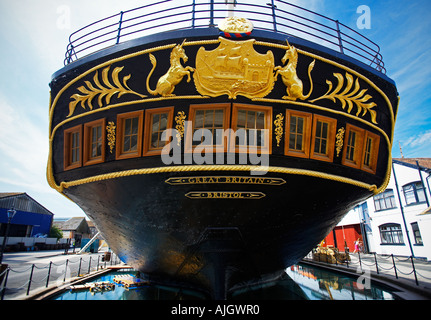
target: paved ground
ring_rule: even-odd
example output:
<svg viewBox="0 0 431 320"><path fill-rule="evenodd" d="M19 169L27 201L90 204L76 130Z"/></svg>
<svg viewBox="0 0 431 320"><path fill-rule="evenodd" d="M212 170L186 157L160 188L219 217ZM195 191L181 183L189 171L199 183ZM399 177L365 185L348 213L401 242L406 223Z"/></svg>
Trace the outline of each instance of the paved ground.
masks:
<svg viewBox="0 0 431 320"><path fill-rule="evenodd" d="M62 250L32 251L28 252L4 253L3 263L8 264L10 269L7 280L4 300L9 300L24 299L29 291L30 295L36 291L46 287L47 283L49 287L53 286L57 286L69 281L78 275L78 273L82 275L99 269L106 265L114 264L115 261L120 262L118 259L113 262L104 262L102 258L105 252L93 253L74 254L71 249L66 255L64 249ZM32 273L32 281L29 280ZM3 283L0 289L3 288L4 282Z"/></svg>

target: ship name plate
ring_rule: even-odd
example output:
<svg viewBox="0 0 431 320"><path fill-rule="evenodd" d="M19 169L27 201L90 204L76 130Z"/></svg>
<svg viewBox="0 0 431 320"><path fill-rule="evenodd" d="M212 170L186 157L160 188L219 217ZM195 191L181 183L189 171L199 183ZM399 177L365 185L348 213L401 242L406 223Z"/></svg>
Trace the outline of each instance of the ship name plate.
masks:
<svg viewBox="0 0 431 320"><path fill-rule="evenodd" d="M186 197L192 199L260 199L266 196L263 192L248 192L226 191L211 191L207 192L196 191L185 194Z"/></svg>
<svg viewBox="0 0 431 320"><path fill-rule="evenodd" d="M192 177L173 177L169 178L164 182L173 185L178 185L201 184L246 184L269 185L281 185L286 183L285 179L280 178L262 177L255 177L233 176L196 176Z"/></svg>

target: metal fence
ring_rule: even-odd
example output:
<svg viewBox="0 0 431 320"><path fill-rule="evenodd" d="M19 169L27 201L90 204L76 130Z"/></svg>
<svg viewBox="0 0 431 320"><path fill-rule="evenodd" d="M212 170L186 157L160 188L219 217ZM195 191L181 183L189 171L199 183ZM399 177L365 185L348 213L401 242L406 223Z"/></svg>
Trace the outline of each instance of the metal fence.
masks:
<svg viewBox="0 0 431 320"><path fill-rule="evenodd" d="M77 59L101 49L135 38L166 31L203 28L216 28L218 23L231 13L225 1L205 0L165 0L121 12L92 23L76 31L70 35L64 62L65 66ZM255 29L271 31L308 40L350 56L374 68L382 73L386 73L379 46L353 29L338 21L285 1L277 0L269 0L267 1L246 1L236 1L234 12L236 16L248 18L253 24Z"/></svg>
<svg viewBox="0 0 431 320"><path fill-rule="evenodd" d="M374 271L378 274L383 274L393 276L397 279L402 278L413 280L417 286L431 283L431 264L412 257L404 257L394 256L393 254L387 255L383 255L374 253L366 254L358 252L357 254L350 254L350 261L341 261L335 258L335 265L340 265L345 266L348 268L353 268L362 273L366 270ZM317 255L314 259L311 251L304 259L317 261L323 263L328 263L318 256Z"/></svg>
<svg viewBox="0 0 431 320"><path fill-rule="evenodd" d="M93 256L74 258L72 257L64 262L58 263L51 262L48 264L33 264L24 268L15 268L7 267L4 271L0 273L0 300L11 299L17 298L17 295L12 293L21 290L25 290L25 296L29 296L31 290L47 288L51 285L59 286L71 281L77 277L81 277L108 266L123 264L116 255L111 254L109 260L101 258L103 254L98 254L96 260ZM13 281L13 287L9 285Z"/></svg>

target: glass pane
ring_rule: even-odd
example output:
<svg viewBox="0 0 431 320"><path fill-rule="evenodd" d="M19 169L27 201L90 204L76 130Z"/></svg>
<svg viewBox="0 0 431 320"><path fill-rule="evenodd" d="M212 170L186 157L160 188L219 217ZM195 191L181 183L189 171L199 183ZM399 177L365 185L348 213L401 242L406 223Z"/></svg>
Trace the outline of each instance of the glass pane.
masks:
<svg viewBox="0 0 431 320"><path fill-rule="evenodd" d="M264 129L265 127L265 113L263 112L257 112L256 119L256 128L259 129Z"/></svg>
<svg viewBox="0 0 431 320"><path fill-rule="evenodd" d="M256 114L256 112L254 111L249 111L247 112L246 127L249 128L255 128Z"/></svg>
<svg viewBox="0 0 431 320"><path fill-rule="evenodd" d="M164 113L159 115L160 119L160 126L159 130L162 131L166 130L168 125L168 113Z"/></svg>
<svg viewBox="0 0 431 320"><path fill-rule="evenodd" d="M132 136L128 135L130 136L126 136L124 137L123 148L123 152L131 151L129 150L131 149L130 138Z"/></svg>
<svg viewBox="0 0 431 320"><path fill-rule="evenodd" d="M124 135L126 135L126 136L131 134L131 123L132 123L131 119L125 119L124 124Z"/></svg>
<svg viewBox="0 0 431 320"><path fill-rule="evenodd" d="M300 117L298 117L297 120L298 121L297 126L297 131L299 134L303 134L304 124L304 118Z"/></svg>
<svg viewBox="0 0 431 320"><path fill-rule="evenodd" d="M245 128L246 118L246 111L242 110L238 110L237 124L237 128Z"/></svg>
<svg viewBox="0 0 431 320"><path fill-rule="evenodd" d="M152 148L156 148L158 147L158 143L159 135L156 131L156 133L153 133L151 137L151 146Z"/></svg>
<svg viewBox="0 0 431 320"><path fill-rule="evenodd" d="M295 148L296 150L300 150L304 149L302 147L303 141L302 139L302 135L299 135L298 134L296 143Z"/></svg>
<svg viewBox="0 0 431 320"><path fill-rule="evenodd" d="M215 116L214 123L214 127L217 128L223 128L224 112L224 110L215 110L215 113L214 118Z"/></svg>
<svg viewBox="0 0 431 320"><path fill-rule="evenodd" d="M159 129L160 118L160 114L153 114L152 119L152 132L157 132Z"/></svg>
<svg viewBox="0 0 431 320"><path fill-rule="evenodd" d="M212 128L213 124L214 116L214 110L205 110L205 118L204 120L205 128Z"/></svg>
<svg viewBox="0 0 431 320"><path fill-rule="evenodd" d="M194 128L203 128L204 114L204 110L197 110L195 114L194 124Z"/></svg>
<svg viewBox="0 0 431 320"><path fill-rule="evenodd" d="M132 134L136 135L137 133L138 135L138 118L133 118L132 121Z"/></svg>
<svg viewBox="0 0 431 320"><path fill-rule="evenodd" d="M296 136L294 134L290 134L289 141L289 149L296 149L295 146L296 148L295 140Z"/></svg>
<svg viewBox="0 0 431 320"><path fill-rule="evenodd" d="M137 149L137 137L138 139L137 135L133 135L132 137L131 135L131 144L130 151L136 151Z"/></svg>
<svg viewBox="0 0 431 320"><path fill-rule="evenodd" d="M294 116L291 117L290 126L290 133L296 133L297 131L297 126L298 118Z"/></svg>
<svg viewBox="0 0 431 320"><path fill-rule="evenodd" d="M322 124L322 133L321 137L326 139L328 136L328 123L324 122Z"/></svg>

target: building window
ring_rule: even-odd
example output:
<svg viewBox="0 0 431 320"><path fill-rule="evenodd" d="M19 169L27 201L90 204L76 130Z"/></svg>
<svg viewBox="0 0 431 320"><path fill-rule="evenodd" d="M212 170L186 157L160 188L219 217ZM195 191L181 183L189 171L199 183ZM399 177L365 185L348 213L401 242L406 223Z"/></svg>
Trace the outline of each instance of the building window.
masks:
<svg viewBox="0 0 431 320"><path fill-rule="evenodd" d="M227 143L224 137L225 130L229 127L230 109L230 104L214 104L210 105L191 105L189 112L189 119L193 124L187 129L186 152L192 152L193 147L200 145L205 146L213 146L213 151L218 150L222 152L227 152ZM205 136L204 130L208 130L211 136Z"/></svg>
<svg viewBox="0 0 431 320"><path fill-rule="evenodd" d="M310 137L312 121L312 114L290 110L286 110L286 118L287 120L286 127L285 154L286 155L305 158L309 158L310 152Z"/></svg>
<svg viewBox="0 0 431 320"><path fill-rule="evenodd" d="M317 115L314 115L313 126L313 132L310 158L317 160L332 162L334 153L335 137L336 125L337 123L335 119L325 117Z"/></svg>
<svg viewBox="0 0 431 320"><path fill-rule="evenodd" d="M380 231L381 240L382 244L404 244L403 236L401 228L401 225L397 224L386 224L379 227Z"/></svg>
<svg viewBox="0 0 431 320"><path fill-rule="evenodd" d="M354 126L347 124L346 127L346 141L342 161L343 165L349 166L355 168L361 168L361 162L363 149L364 130Z"/></svg>
<svg viewBox="0 0 431 320"><path fill-rule="evenodd" d="M255 106L238 104L233 104L233 113L232 128L235 133L231 138L231 149L240 152L247 152L270 153L272 145L271 143L272 117L272 108L268 107Z"/></svg>
<svg viewBox="0 0 431 320"><path fill-rule="evenodd" d="M162 149L169 141L162 141L162 135L165 130L172 128L173 115L174 111L174 107L168 107L166 108L148 109L145 111L144 142L144 146L143 155L155 155L160 154Z"/></svg>
<svg viewBox="0 0 431 320"><path fill-rule="evenodd" d="M375 210L378 211L389 209L396 208L394 193L392 189L386 189L384 192L377 195L373 197L374 200Z"/></svg>
<svg viewBox="0 0 431 320"><path fill-rule="evenodd" d="M411 223L412 228L414 236L416 246L417 245L423 245L423 243L420 231L417 222L413 223Z"/></svg>
<svg viewBox="0 0 431 320"><path fill-rule="evenodd" d="M403 186L403 190L407 206L408 205L415 204L419 203L426 202L425 193L425 191L422 182L418 181Z"/></svg>
<svg viewBox="0 0 431 320"><path fill-rule="evenodd" d="M136 111L138 112L133 112L122 114L117 115L117 123L118 129L117 140L116 155L116 159L123 159L137 157L141 156L142 148L142 135L143 111Z"/></svg>
<svg viewBox="0 0 431 320"><path fill-rule="evenodd" d="M82 154L81 150L82 150L81 144L82 136L82 124L74 127L64 130L64 170L68 170L76 168L81 167L82 163Z"/></svg>
<svg viewBox="0 0 431 320"><path fill-rule="evenodd" d="M84 124L84 148L83 159L84 165L90 165L104 162L105 154L105 119L102 119L91 122Z"/></svg>
<svg viewBox="0 0 431 320"><path fill-rule="evenodd" d="M361 169L369 172L374 174L376 171L377 163L379 148L379 144L380 138L379 136L367 131L365 131L364 147L362 164Z"/></svg>

